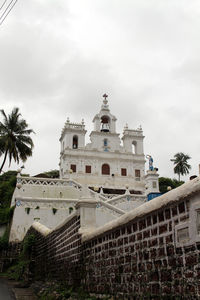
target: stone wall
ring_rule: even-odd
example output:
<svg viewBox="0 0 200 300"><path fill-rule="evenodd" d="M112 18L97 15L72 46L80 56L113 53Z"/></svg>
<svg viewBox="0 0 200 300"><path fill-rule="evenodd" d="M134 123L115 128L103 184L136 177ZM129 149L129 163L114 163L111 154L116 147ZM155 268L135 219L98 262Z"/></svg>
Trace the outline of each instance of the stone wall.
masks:
<svg viewBox="0 0 200 300"><path fill-rule="evenodd" d="M189 216L189 209L187 201L183 201L173 206L155 212L142 218L132 220L127 224L120 226L84 243L83 255L86 271L86 276L85 283L88 290L98 294L103 293L125 295L178 295L200 295L200 286L199 282L200 276L200 244L195 243L189 246L176 247L175 226L178 224L187 220Z"/></svg>
<svg viewBox="0 0 200 300"><path fill-rule="evenodd" d="M183 295L183 299L198 299L200 295L200 222L200 185L199 178L194 181L140 206L133 211L102 227L95 230L87 230L86 226L83 230L79 230L81 224L79 215L82 210L78 210L60 227L46 235L39 233L37 229L32 227L29 232L37 233L35 264L36 273L44 277L51 276L58 279L63 279L69 284L82 284L87 291L98 294L113 294L116 298L143 299L149 295L154 296L178 297ZM86 209L86 200L83 207ZM78 233L82 232L82 236Z"/></svg>
<svg viewBox="0 0 200 300"><path fill-rule="evenodd" d="M21 243L9 243L8 247L5 249L1 249L0 252L0 272L2 272L6 270L13 262L17 261L18 258L21 251Z"/></svg>
<svg viewBox="0 0 200 300"><path fill-rule="evenodd" d="M47 235L37 229L37 226L32 226L27 233L28 235L33 233L36 237L36 242L34 250L35 272L36 278L45 279L49 278L60 279L64 280L70 285L80 285L81 252L81 237L78 233L80 226L80 216L76 213L67 218L66 222L58 228Z"/></svg>

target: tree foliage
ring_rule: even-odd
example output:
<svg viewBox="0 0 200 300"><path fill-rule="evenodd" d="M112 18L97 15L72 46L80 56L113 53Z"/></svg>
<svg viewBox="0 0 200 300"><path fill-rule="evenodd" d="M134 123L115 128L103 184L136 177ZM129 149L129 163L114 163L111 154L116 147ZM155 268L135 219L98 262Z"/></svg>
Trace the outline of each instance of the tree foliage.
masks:
<svg viewBox="0 0 200 300"><path fill-rule="evenodd" d="M9 171L1 175L0 176L0 208L9 208L11 203L12 196L16 185L16 178L17 172L15 171Z"/></svg>
<svg viewBox="0 0 200 300"><path fill-rule="evenodd" d="M55 170L57 169L49 171L41 173L40 173L33 177L49 178L59 178L59 170Z"/></svg>
<svg viewBox="0 0 200 300"><path fill-rule="evenodd" d="M10 165L13 158L18 164L21 159L24 163L28 157L32 155L33 143L32 138L31 140L30 134L33 133L33 129L28 129L28 125L26 121L20 118L21 114L19 112L19 108L14 108L11 113L7 116L4 110L0 110L3 120L0 124L0 155L4 155L3 161L0 167L0 174L8 157Z"/></svg>
<svg viewBox="0 0 200 300"><path fill-rule="evenodd" d="M59 178L59 170L55 170L57 169L46 172L44 173L50 178Z"/></svg>
<svg viewBox="0 0 200 300"><path fill-rule="evenodd" d="M191 169L191 165L188 164L188 160L192 158L188 155L183 153L184 152L180 152L175 154L173 159L170 160L173 161L175 166L174 167L174 173L177 174L180 182L180 175L185 175L189 174L189 170Z"/></svg>
<svg viewBox="0 0 200 300"><path fill-rule="evenodd" d="M16 182L16 178L17 172L15 171L8 171L0 176L0 225L7 225L6 231L2 237L0 237L0 250L5 249L7 248L9 239L9 230L12 218L14 212L15 206L11 207L10 206L13 193L15 188Z"/></svg>
<svg viewBox="0 0 200 300"><path fill-rule="evenodd" d="M168 187L171 187L172 189L176 188L184 183L184 181L179 181L175 179L171 179L166 177L160 177L159 180L159 188L161 193L165 193L168 192Z"/></svg>

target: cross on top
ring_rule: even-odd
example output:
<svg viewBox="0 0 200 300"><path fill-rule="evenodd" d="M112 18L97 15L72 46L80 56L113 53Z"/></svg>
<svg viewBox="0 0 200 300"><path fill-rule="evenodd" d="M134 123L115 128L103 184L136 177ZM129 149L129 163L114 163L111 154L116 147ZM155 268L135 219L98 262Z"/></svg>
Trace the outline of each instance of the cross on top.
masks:
<svg viewBox="0 0 200 300"><path fill-rule="evenodd" d="M103 96L106 101L108 96L108 95L105 93Z"/></svg>

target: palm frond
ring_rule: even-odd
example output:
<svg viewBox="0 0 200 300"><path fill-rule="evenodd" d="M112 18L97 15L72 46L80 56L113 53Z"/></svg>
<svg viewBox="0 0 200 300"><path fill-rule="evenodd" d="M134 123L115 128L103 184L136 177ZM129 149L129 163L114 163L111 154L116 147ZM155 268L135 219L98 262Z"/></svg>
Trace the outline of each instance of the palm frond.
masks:
<svg viewBox="0 0 200 300"><path fill-rule="evenodd" d="M19 108L15 107L12 111L10 115L7 116L4 110L0 110L4 120L0 124L0 155L4 153L8 154L9 164L11 164L12 159L19 164L19 160L25 161L28 157L32 155L33 143L32 138L31 140L30 134L35 132L31 129L29 129L26 120L20 119L21 113L19 112ZM0 173L2 169L5 162L4 161L0 169Z"/></svg>
<svg viewBox="0 0 200 300"><path fill-rule="evenodd" d="M172 160L175 166L174 167L174 173L179 175L179 181L180 179L180 175L184 175L189 174L189 170L191 169L191 165L188 164L188 160L192 158L187 154L182 153L184 152L180 152L175 154L173 159Z"/></svg>

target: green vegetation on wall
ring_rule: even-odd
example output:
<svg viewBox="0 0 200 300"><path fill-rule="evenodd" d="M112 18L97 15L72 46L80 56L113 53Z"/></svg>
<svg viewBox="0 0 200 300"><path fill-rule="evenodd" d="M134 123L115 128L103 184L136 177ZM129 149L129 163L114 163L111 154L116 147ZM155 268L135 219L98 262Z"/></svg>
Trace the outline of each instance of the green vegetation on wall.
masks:
<svg viewBox="0 0 200 300"><path fill-rule="evenodd" d="M17 263L9 268L7 272L7 276L11 279L18 280L23 280L23 281L27 279L26 277L29 272L30 268L30 263L31 265L32 257L31 259L33 249L35 244L35 235L33 234L28 234L24 239L22 245L22 250L20 255L19 256Z"/></svg>

